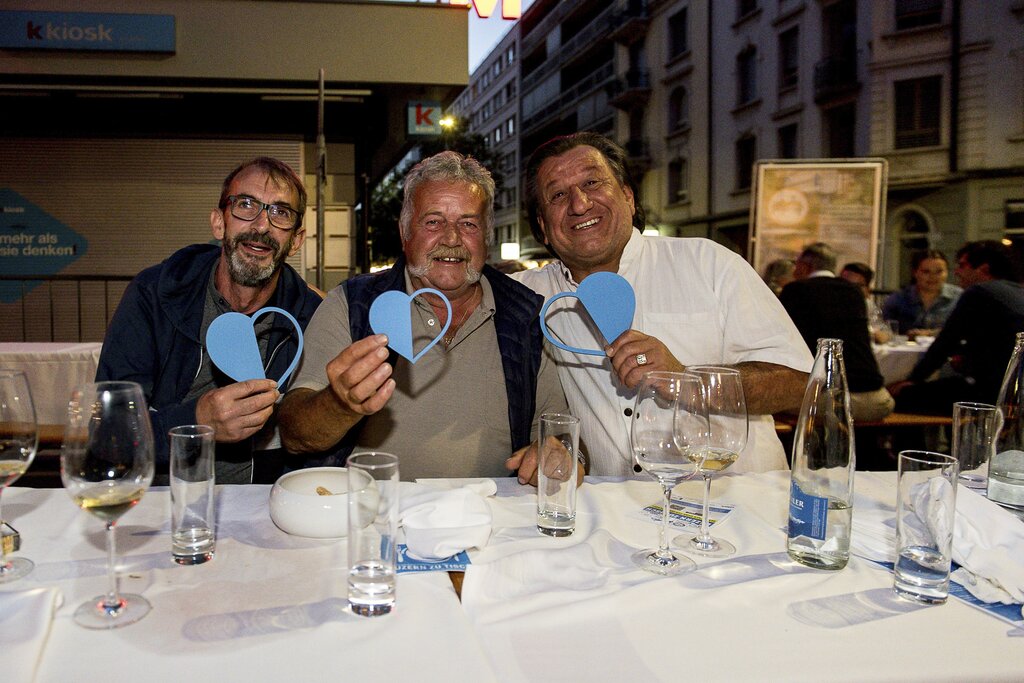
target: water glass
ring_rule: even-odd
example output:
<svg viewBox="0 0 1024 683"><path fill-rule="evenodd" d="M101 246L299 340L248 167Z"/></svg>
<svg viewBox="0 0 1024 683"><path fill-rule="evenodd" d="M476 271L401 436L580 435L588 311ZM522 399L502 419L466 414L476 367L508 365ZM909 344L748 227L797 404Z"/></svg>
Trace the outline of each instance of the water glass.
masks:
<svg viewBox="0 0 1024 683"><path fill-rule="evenodd" d="M925 451L903 451L898 455L896 537L896 559L894 569L894 589L898 595L917 602L929 604L943 604L948 597L952 542L955 520L956 489L959 469L956 459L951 456Z"/></svg>
<svg viewBox="0 0 1024 683"><path fill-rule="evenodd" d="M396 565L396 540L398 529L399 491L399 472L397 456L380 452L352 454L347 460L349 504L347 545L348 573L348 596L351 610L359 616L378 616L390 613L395 603Z"/></svg>
<svg viewBox="0 0 1024 683"><path fill-rule="evenodd" d="M215 479L214 475L215 453L214 429L206 425L186 425L169 429L170 487L172 511L172 555L176 563L186 565L200 564L212 559L215 551Z"/></svg>
<svg viewBox="0 0 1024 683"><path fill-rule="evenodd" d="M539 532L545 535L558 537L572 535L575 525L577 477L577 460L580 426L580 419L569 414L546 413L539 418L539 435L537 451L538 483L537 527Z"/></svg>
<svg viewBox="0 0 1024 683"><path fill-rule="evenodd" d="M960 473L959 482L974 490L984 491L987 487L988 463L993 453L995 436L998 431L996 407L990 404L966 402L956 402L953 407L953 432L952 455L958 460Z"/></svg>

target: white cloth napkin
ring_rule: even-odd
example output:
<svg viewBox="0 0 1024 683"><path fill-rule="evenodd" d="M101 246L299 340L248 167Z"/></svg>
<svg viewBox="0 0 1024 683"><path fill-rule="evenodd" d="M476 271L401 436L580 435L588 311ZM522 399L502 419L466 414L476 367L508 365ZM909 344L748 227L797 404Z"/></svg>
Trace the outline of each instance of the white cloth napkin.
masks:
<svg viewBox="0 0 1024 683"><path fill-rule="evenodd" d="M484 480L458 489L442 490L428 485L402 482L400 492L400 524L404 527L406 545L410 554L415 557L426 560L444 559L469 548L483 548L490 537L492 516L486 498L495 494L496 486L493 480Z"/></svg>
<svg viewBox="0 0 1024 683"><path fill-rule="evenodd" d="M1024 604L1024 523L1008 511L976 492L959 484L956 507L956 521L952 553L953 559L962 566L954 575L954 579L979 599L988 602L1000 602L1006 604Z"/></svg>
<svg viewBox="0 0 1024 683"><path fill-rule="evenodd" d="M1024 604L1024 524L1012 514L971 489L958 485L951 559L962 566L951 577L981 601L1009 604ZM877 561L893 562L895 558L895 516L893 511L882 508L859 508L856 504L854 508L851 551L858 556ZM914 493L915 509L925 511L931 506L945 504L928 486L922 486ZM923 520L931 517L926 512L918 515Z"/></svg>
<svg viewBox="0 0 1024 683"><path fill-rule="evenodd" d="M55 613L64 600L57 588L35 588L27 590L0 592L0 650L3 654L3 680L18 683L34 681Z"/></svg>

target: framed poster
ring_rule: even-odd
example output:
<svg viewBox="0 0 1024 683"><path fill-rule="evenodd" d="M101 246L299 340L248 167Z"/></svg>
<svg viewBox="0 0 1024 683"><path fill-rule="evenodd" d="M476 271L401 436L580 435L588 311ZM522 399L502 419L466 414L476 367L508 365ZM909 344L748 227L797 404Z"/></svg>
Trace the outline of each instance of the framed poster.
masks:
<svg viewBox="0 0 1024 683"><path fill-rule="evenodd" d="M879 158L792 160L768 160L756 162L754 178L749 259L758 273L763 273L765 266L776 259L795 259L806 245L815 242L826 242L838 253L837 269L852 261L864 262L876 270L880 257L880 231L884 218L887 176L887 161Z"/></svg>

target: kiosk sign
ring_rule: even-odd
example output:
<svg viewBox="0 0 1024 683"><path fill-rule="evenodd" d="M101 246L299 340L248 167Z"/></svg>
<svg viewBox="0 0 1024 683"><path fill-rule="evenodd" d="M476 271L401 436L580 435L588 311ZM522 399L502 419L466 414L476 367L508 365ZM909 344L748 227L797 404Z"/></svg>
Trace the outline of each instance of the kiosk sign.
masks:
<svg viewBox="0 0 1024 683"><path fill-rule="evenodd" d="M87 250L87 240L53 217L12 190L0 187L0 272L6 275L51 275L59 272L85 254ZM39 285L40 281L26 281L24 290L19 282L0 282L0 303L12 303L18 301L22 295Z"/></svg>

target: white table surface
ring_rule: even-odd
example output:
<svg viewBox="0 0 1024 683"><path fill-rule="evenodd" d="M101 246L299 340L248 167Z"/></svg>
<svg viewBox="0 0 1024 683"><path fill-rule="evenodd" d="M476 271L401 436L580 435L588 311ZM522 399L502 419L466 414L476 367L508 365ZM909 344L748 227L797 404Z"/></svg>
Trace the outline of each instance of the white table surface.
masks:
<svg viewBox="0 0 1024 683"><path fill-rule="evenodd" d="M57 585L65 600L56 615L37 678L38 682L103 681L216 681L358 681L402 679L433 681L496 681L445 572L398 576L396 611L376 619L351 615L346 599L345 542L294 538L276 528L268 515L269 486L225 486L218 489L218 535L215 559L200 566L178 566L171 560L169 531L170 503L167 488L152 489L122 519L117 528L123 590L144 594L154 609L139 622L113 631L90 631L74 624L71 616L80 603L106 591L104 526L100 520L79 510L62 489L13 488L4 492L4 515L23 536L21 555L35 561L35 569L27 578L0 586L1 591Z"/></svg>
<svg viewBox="0 0 1024 683"><path fill-rule="evenodd" d="M936 607L921 607L894 597L891 572L857 556L839 573L807 569L787 559L784 528L788 513L788 471L716 478L712 490L713 501L738 505L729 517L713 530L739 547L738 557L722 560L698 558L698 572L662 579L611 560L600 565L575 562L568 552L587 551L600 558L619 540L636 547L657 544L657 526L633 518L632 512L659 499L660 489L652 482L585 484L580 490L576 533L565 539L539 538L534 530L533 496L493 499L494 531L488 547L476 553L464 580L462 602L501 681L846 681L1024 681L1024 638L1007 636L1013 626L955 599ZM565 557L549 557L549 582L574 583L578 589L541 593L523 584L494 582L497 567L513 561L518 553L563 547ZM857 504L895 508L895 473L858 473ZM703 484L694 480L675 487L675 495L700 500Z"/></svg>
<svg viewBox="0 0 1024 683"><path fill-rule="evenodd" d="M113 631L90 631L74 625L70 616L80 602L106 590L104 541L101 521L78 510L62 490L14 488L4 492L4 514L23 535L22 555L37 562L33 574L0 590L57 586L65 599L56 616L37 680L174 681L235 681L412 679L426 681L712 681L716 680L815 681L1020 681L1024 675L1024 637L1009 637L1010 624L954 599L939 607L922 607L894 598L890 572L856 556L842 572L812 571L790 561L784 551L788 495L788 472L716 478L712 499L738 506L714 531L739 546L739 556L724 560L699 559L699 571L667 579L634 569L615 557L616 548L654 545L658 527L632 514L660 497L654 482L587 483L581 486L576 534L563 540L538 536L534 524L535 494L511 480L499 481L499 497L490 499L494 531L486 548L473 552L460 605L445 573L399 576L396 613L373 620L354 616L345 609L344 542L299 539L280 532L269 519L266 486L219 487L217 555L212 562L195 567L176 566L170 559L167 489L153 489L123 519L118 534L123 589L143 593L154 608L141 622ZM894 507L894 473L858 473L856 506ZM546 556L543 573L492 583L497 570L529 550ZM699 499L701 483L684 482L675 495ZM541 592L538 584L567 584L557 591Z"/></svg>
<svg viewBox="0 0 1024 683"><path fill-rule="evenodd" d="M82 384L94 381L100 354L101 342L71 343L28 343L6 342L0 344L0 368L25 371L29 381L38 422L45 424L63 424L66 420L67 403L72 389Z"/></svg>
<svg viewBox="0 0 1024 683"><path fill-rule="evenodd" d="M897 345L873 345L873 351L886 386L907 379L917 363L927 350L928 346L910 342Z"/></svg>

